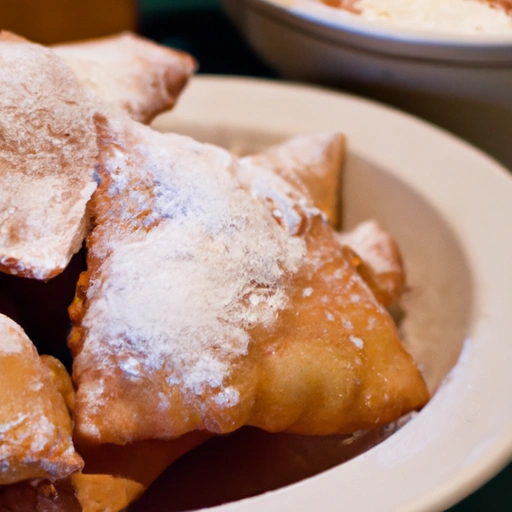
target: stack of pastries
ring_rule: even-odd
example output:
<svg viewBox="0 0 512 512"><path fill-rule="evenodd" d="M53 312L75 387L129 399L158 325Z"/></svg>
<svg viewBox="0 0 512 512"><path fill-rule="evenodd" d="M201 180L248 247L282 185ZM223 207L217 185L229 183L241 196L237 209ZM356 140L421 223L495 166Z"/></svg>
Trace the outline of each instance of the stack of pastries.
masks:
<svg viewBox="0 0 512 512"><path fill-rule="evenodd" d="M127 34L95 41L46 48L4 31L0 36L0 176L0 271L14 277L15 286L0 287L0 510L115 512L125 509L177 458L210 438L248 425L272 432L318 435L349 434L382 426L424 406L430 395L414 362L402 344L388 308L398 301L405 288L405 272L396 242L373 220L348 233L336 232L346 139L339 132L300 136L257 155L239 158L226 150L176 134L157 132L144 124L172 106L197 66L192 57ZM72 326L67 341L73 357L71 377L61 361L38 352L20 325L12 290L23 296L27 280L51 282L68 273L85 241L85 256L69 311Z"/></svg>

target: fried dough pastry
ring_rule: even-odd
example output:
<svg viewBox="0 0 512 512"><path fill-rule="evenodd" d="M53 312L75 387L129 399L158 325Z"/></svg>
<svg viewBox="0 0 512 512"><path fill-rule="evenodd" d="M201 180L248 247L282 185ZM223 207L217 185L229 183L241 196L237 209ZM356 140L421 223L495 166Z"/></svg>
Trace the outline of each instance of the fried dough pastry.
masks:
<svg viewBox="0 0 512 512"><path fill-rule="evenodd" d="M136 119L148 121L159 112L171 107L196 65L190 56L159 46L130 34L125 34L95 41L59 46L52 51L8 32L0 32L0 86L2 93L0 100L0 128L3 143L0 149L0 175L3 185L0 189L0 271L36 279L47 280L61 273L83 242L87 227L86 205L96 187L94 175L98 152L93 118L96 113L109 111L112 116L121 115L120 108Z"/></svg>
<svg viewBox="0 0 512 512"><path fill-rule="evenodd" d="M75 43L54 46L53 50L71 67L81 81L88 86L100 97L108 103L124 111L135 120L148 124L156 115L172 107L180 93L197 66L195 60L189 55L154 43L130 33L124 33L115 36Z"/></svg>
<svg viewBox="0 0 512 512"><path fill-rule="evenodd" d="M102 474L98 475L93 475L78 473L71 476L71 480L75 495L80 507L81 512L120 512L124 510L144 492L145 488L139 483L125 478Z"/></svg>
<svg viewBox="0 0 512 512"><path fill-rule="evenodd" d="M76 78L71 70L50 50L4 33L0 41L0 130L2 137L0 152L0 176L2 183L0 190L0 271L38 279L48 279L58 274L65 268L71 257L81 246L86 230L86 204L96 187L93 175L98 151L93 116L98 110L93 97Z"/></svg>
<svg viewBox="0 0 512 512"><path fill-rule="evenodd" d="M309 216L303 230L293 237L274 220L266 204L244 191L236 180L238 161L226 151L179 135L157 133L135 124L123 134L120 128L99 118L102 150L101 183L91 205L95 226L88 240L88 270L81 276L70 312L74 325L68 342L75 357L73 374L76 385L76 430L78 438L88 442L123 444L139 440L175 438L195 430L226 434L245 424L269 430L311 434L349 433L392 421L411 410L421 407L428 399L428 391L414 363L399 341L394 323L355 270L321 214Z"/></svg>
<svg viewBox="0 0 512 512"><path fill-rule="evenodd" d="M65 478L82 467L82 459L75 453L71 437L71 421L63 399L55 385L47 366L42 363L35 348L20 327L4 315L0 316L0 485L10 484L30 479L43 478L54 480Z"/></svg>
<svg viewBox="0 0 512 512"><path fill-rule="evenodd" d="M170 441L147 441L125 446L106 445L79 447L86 462L84 472L73 473L70 478L53 483L46 480L39 482L32 481L8 486L0 486L0 511L19 512L90 512L120 512L139 498L167 467L182 455L203 442L209 437L207 433L194 432L182 438Z"/></svg>
<svg viewBox="0 0 512 512"><path fill-rule="evenodd" d="M327 133L316 135L306 135L294 138L266 152L241 159L237 176L243 185L254 197L265 201L275 218L291 235L295 235L303 229L308 216L318 214L317 201L334 205L340 192L335 183L341 183L340 148L344 139L341 134ZM354 251L350 258L354 266L382 304L388 307L395 303L405 291L405 271L399 249L394 239L374 220L361 223L349 233L341 233L336 235L339 242ZM325 175L331 175L331 186L320 189L316 185L318 178L315 169L323 169ZM332 152L340 156L332 159ZM325 206L319 209L325 214ZM332 215L328 221L333 225Z"/></svg>
<svg viewBox="0 0 512 512"><path fill-rule="evenodd" d="M156 480L165 469L183 455L208 439L211 435L206 432L192 432L178 439L167 441L142 441L123 446L109 444L105 445L80 445L78 448L85 461L84 472L72 474L71 480L83 512L119 512L141 496L144 491Z"/></svg>
<svg viewBox="0 0 512 512"><path fill-rule="evenodd" d="M371 220L359 224L351 231L337 234L337 238L340 243L349 247L370 267L371 277L375 284L373 288L378 298L384 305L388 306L396 302L401 296L405 290L406 284L406 273L398 245L391 235L383 229L377 221Z"/></svg>
<svg viewBox="0 0 512 512"><path fill-rule="evenodd" d="M61 395L68 410L72 414L74 411L74 407L75 393L71 379L71 378L63 364L57 359L51 356L43 355L40 358L42 363L46 366L49 371L54 386Z"/></svg>
<svg viewBox="0 0 512 512"><path fill-rule="evenodd" d="M315 206L319 208L327 217L328 221L335 227L339 225L340 199L342 195L342 174L346 150L346 140L343 134L335 132L328 132L315 134L296 136L259 154L249 156L242 159L254 169L260 167L270 169L295 189L295 193L310 198Z"/></svg>
<svg viewBox="0 0 512 512"><path fill-rule="evenodd" d="M0 510L27 511L37 510L43 512L68 512L75 509L84 512L119 512L136 500L167 467L184 454L211 437L207 432L194 432L175 440L169 441L144 441L125 446L111 445L82 445L75 447L86 462L82 472L75 472L68 479L51 482L44 480L39 483L33 481L23 482L17 485L0 486ZM70 413L74 412L74 391L70 377L62 363L50 356L41 356L40 360L49 371L52 387L61 394Z"/></svg>
<svg viewBox="0 0 512 512"><path fill-rule="evenodd" d="M69 479L82 512L120 512L139 497L158 477L170 465L183 455L211 437L207 432L193 432L173 441L143 441L124 446L114 445L93 445L83 444L75 447L85 462L84 470L72 474ZM61 362L50 356L41 356L41 360L49 369L55 386L63 397L70 413L74 414L75 394L69 374ZM62 487L67 488L71 485L66 482L59 484L58 494ZM68 512L67 508L62 508L63 512Z"/></svg>

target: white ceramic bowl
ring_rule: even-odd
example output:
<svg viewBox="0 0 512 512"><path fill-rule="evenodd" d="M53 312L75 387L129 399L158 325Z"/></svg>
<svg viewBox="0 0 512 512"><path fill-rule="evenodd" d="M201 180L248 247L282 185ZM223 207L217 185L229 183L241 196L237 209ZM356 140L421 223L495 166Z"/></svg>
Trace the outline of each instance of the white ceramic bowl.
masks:
<svg viewBox="0 0 512 512"><path fill-rule="evenodd" d="M482 35L438 34L381 26L354 16L342 16L333 8L312 3L297 3L293 0L222 0L226 10L249 43L261 57L285 77L335 85L360 85L410 91L422 91L478 100L512 108L512 35Z"/></svg>
<svg viewBox="0 0 512 512"><path fill-rule="evenodd" d="M403 251L412 290L406 301L407 314L404 329L409 347L424 368L430 389L437 390L431 402L408 424L376 447L345 463L309 479L267 494L214 508L220 512L307 512L316 511L387 512L438 511L450 506L476 489L512 459L512 370L512 344L510 340L512 329L512 180L505 170L485 155L452 136L414 118L378 104L345 95L307 87L244 79L200 77L194 79L175 110L156 120L155 128L192 135L203 141L213 142L242 151L255 150L298 133L341 130L348 135L349 146L344 197L344 218L347 228L366 218L376 218L395 235ZM187 477L177 471L160 482L160 499L157 486L137 510L164 511L177 495L168 492L174 478L190 493L201 494L211 481L220 481L219 461L208 459L202 474L193 465Z"/></svg>

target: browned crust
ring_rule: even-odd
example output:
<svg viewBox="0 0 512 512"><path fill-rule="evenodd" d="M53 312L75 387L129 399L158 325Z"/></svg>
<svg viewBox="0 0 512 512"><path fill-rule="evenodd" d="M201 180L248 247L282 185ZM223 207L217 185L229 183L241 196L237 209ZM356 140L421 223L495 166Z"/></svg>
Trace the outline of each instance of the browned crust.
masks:
<svg viewBox="0 0 512 512"><path fill-rule="evenodd" d="M55 46L53 50L68 63L81 81L108 103L122 110L139 122L148 123L158 114L173 107L178 97L197 67L197 63L193 57L186 53L159 45L129 32L103 38Z"/></svg>

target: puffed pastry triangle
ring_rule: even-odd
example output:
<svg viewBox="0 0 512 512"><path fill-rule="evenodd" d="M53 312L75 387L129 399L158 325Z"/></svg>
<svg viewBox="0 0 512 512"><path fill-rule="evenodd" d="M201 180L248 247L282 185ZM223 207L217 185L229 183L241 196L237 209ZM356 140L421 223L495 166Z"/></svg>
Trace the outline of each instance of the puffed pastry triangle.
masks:
<svg viewBox="0 0 512 512"><path fill-rule="evenodd" d="M251 166L271 169L276 175L285 180L296 189L296 193L307 197L326 215L329 222L335 227L339 225L340 201L342 194L342 181L346 150L346 140L344 134L337 132L327 132L323 133L309 134L296 136L282 143L257 154L245 157L243 161L250 162Z"/></svg>
<svg viewBox="0 0 512 512"><path fill-rule="evenodd" d="M178 439L167 441L143 441L124 446L114 445L90 445L84 444L74 447L86 463L81 471L74 471L69 478L47 480L39 476L34 481L32 473L26 473L31 479L21 481L14 485L0 485L0 510L10 510L22 512L36 510L43 512L68 512L75 510L85 512L119 512L135 501L168 466L184 454L211 437L207 432L193 432ZM73 414L75 401L73 385L65 367L53 357L44 355L40 359L42 369L49 381L39 390L43 398L48 390L57 391L62 397L69 413Z"/></svg>
<svg viewBox="0 0 512 512"><path fill-rule="evenodd" d="M50 49L15 38L0 41L0 131L2 135L0 152L0 271L38 279L48 279L58 274L65 268L71 257L81 246L86 230L86 204L96 187L93 175L98 153L93 115L98 111L94 98L76 78L71 70Z"/></svg>
<svg viewBox="0 0 512 512"><path fill-rule="evenodd" d="M74 449L71 436L71 420L64 399L55 385L48 367L40 359L35 348L20 327L8 317L0 314L0 486L31 479L48 479L53 481L65 478L82 467L82 460Z"/></svg>
<svg viewBox="0 0 512 512"><path fill-rule="evenodd" d="M80 81L91 88L97 95L108 103L124 111L137 121L148 123L158 114L172 107L197 65L194 59L188 54L156 44L129 32L108 37L75 43L62 44L52 47L53 51L69 65Z"/></svg>
<svg viewBox="0 0 512 512"><path fill-rule="evenodd" d="M0 150L0 271L36 279L47 280L61 273L81 246L86 232L88 219L86 205L96 187L94 174L98 153L93 116L100 112L116 117L125 115L122 110L135 118L148 121L158 112L171 107L195 68L195 62L188 55L156 45L130 34L126 34L92 42L61 46L53 50L31 43L18 35L0 31L0 100L2 144Z"/></svg>
<svg viewBox="0 0 512 512"><path fill-rule="evenodd" d="M139 497L167 467L183 455L211 437L207 432L192 432L182 437L169 441L142 441L122 446L118 445L98 445L82 444L74 447L84 460L83 470L72 474L69 479L57 482L53 497L50 491L47 499L53 506L48 512L69 512L67 502L71 501L70 496L65 504L59 508L59 497L65 492L70 495L70 488L82 512L120 512ZM42 361L50 371L54 386L61 394L71 415L74 415L75 394L71 379L62 363L50 356L41 356ZM10 494L7 490L3 495L4 501L10 498ZM0 511L2 504L2 496L0 492Z"/></svg>
<svg viewBox="0 0 512 512"><path fill-rule="evenodd" d="M406 286L406 275L403 260L398 245L391 235L375 220L369 220L359 224L350 231L337 234L337 238L340 243L349 247L370 267L373 284L372 288L375 294L384 305L388 306L397 302L405 290Z"/></svg>
<svg viewBox="0 0 512 512"><path fill-rule="evenodd" d="M236 178L239 162L227 151L177 135L157 133L139 124L125 130L99 117L102 161L98 171L101 182L91 204L95 227L88 239L87 271L81 276L70 312L74 325L68 342L75 357L73 375L76 386L76 436L89 442L122 444L138 440L175 438L197 429L226 434L245 424L269 430L309 434L349 433L387 423L427 403L428 391L412 359L400 343L394 323L360 277L322 215L313 214L294 236L281 227L264 201L251 197Z"/></svg>
<svg viewBox="0 0 512 512"><path fill-rule="evenodd" d="M327 205L335 205L342 192L342 169L343 165L342 152L344 138L342 134L328 132L319 134L304 135L293 138L264 152L242 158L237 175L242 184L254 197L265 201L277 221L293 235L302 229L307 215L319 210L326 215L331 226L336 226L336 219ZM405 290L405 270L399 248L393 237L374 220L369 220L359 224L349 232L342 232L335 235L339 242L353 250L352 260L360 273L381 303L387 307L396 303ZM319 176L328 177L326 186L317 186Z"/></svg>
<svg viewBox="0 0 512 512"><path fill-rule="evenodd" d="M71 476L71 482L78 500L84 512L118 512L125 509L128 505L139 498L142 494L160 475L165 469L183 455L211 437L207 432L192 432L177 439L167 441L157 440L142 441L122 446L109 444L105 445L79 445L78 449L85 460L85 466L83 472L75 473Z"/></svg>

